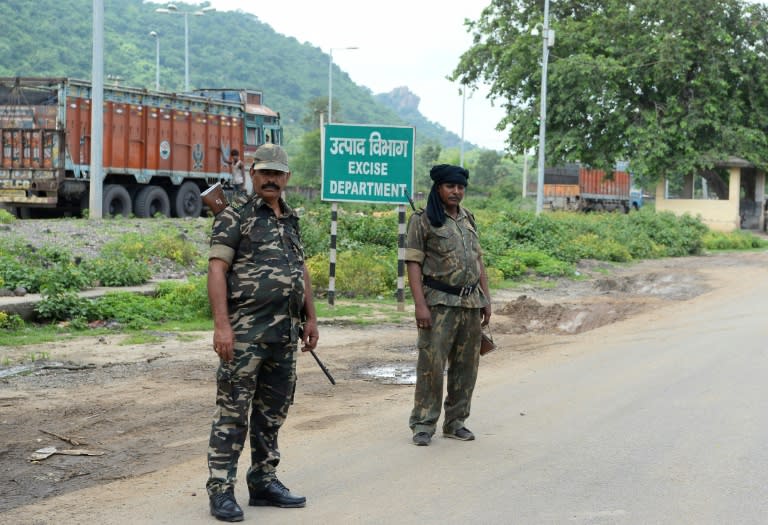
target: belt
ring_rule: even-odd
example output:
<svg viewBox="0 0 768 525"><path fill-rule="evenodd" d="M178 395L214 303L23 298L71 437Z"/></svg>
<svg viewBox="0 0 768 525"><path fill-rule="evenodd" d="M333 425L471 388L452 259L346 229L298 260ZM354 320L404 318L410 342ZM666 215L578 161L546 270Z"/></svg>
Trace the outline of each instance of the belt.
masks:
<svg viewBox="0 0 768 525"><path fill-rule="evenodd" d="M466 297L476 290L480 282L470 285L466 285L461 287L452 286L437 280L429 276L423 276L423 284L433 289L462 297Z"/></svg>

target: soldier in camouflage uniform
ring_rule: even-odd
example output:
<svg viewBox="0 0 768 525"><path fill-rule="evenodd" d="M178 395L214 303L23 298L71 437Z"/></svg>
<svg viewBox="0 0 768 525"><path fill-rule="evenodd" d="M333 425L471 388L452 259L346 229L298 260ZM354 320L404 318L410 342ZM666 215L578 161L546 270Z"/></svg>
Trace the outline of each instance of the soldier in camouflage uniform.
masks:
<svg viewBox="0 0 768 525"><path fill-rule="evenodd" d="M277 438L292 400L296 379L296 363L298 343L303 341L303 350L314 350L318 340L317 321L309 275L305 265L298 218L281 196L290 176L285 151L277 145L265 144L258 148L250 171L254 192L251 196L241 196L214 218L208 274L208 292L214 320L213 346L221 361L217 374L217 406L209 442L208 461L210 475L206 485L209 496L212 515L223 521L243 521L243 513L234 496L237 464L250 425L251 466L246 476L251 506L304 507L306 499L291 493L277 478L275 472L280 459Z"/></svg>
<svg viewBox="0 0 768 525"><path fill-rule="evenodd" d="M429 171L433 183L426 210L418 211L411 216L408 225L405 255L410 288L414 299L418 336L418 357L414 407L409 420L414 444L424 446L429 444L435 431L441 410L444 370L447 362L447 392L442 430L445 437L468 441L474 439L474 434L465 427L478 370L482 328L490 322L491 312L489 289L473 215L460 205L468 182L469 172L460 166L436 165Z"/></svg>

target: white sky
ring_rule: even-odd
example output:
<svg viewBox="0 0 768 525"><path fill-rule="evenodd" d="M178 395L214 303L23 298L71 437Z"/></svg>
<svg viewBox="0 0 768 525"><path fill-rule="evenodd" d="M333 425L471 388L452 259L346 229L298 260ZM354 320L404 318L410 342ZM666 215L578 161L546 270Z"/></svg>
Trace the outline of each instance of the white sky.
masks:
<svg viewBox="0 0 768 525"><path fill-rule="evenodd" d="M248 0L212 0L211 4L219 10L229 11L240 10L254 14L281 34L294 37L301 43L308 42L328 53L331 48L358 47L357 51L334 49L332 60L358 84L367 87L375 94L388 92L397 87L406 86L421 99L419 109L424 116L460 136L462 129L462 101L458 84L449 82L445 77L450 74L458 63L460 55L471 46L471 38L463 26L464 18L477 19L489 0L464 0L460 2L447 2L443 0L389 0L385 2L366 2L362 0L287 0L267 2ZM467 95L464 111L464 137L466 141L487 148L503 150L504 135L494 129L504 112L498 107L492 107L483 91Z"/></svg>

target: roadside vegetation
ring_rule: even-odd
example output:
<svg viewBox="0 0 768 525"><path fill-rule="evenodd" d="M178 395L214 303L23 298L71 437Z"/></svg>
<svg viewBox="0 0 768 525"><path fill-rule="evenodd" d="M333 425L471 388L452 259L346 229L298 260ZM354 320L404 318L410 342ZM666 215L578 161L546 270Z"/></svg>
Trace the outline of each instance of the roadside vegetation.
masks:
<svg viewBox="0 0 768 525"><path fill-rule="evenodd" d="M36 248L11 233L0 237L0 287L11 291L20 288L43 296L36 308L37 322L28 324L15 315L0 312L0 345L20 345L69 336L120 330L137 333L152 330L182 332L210 330L210 315L206 287L206 253L169 222L161 222L150 234L122 233L102 246L98 255L90 258L75 257L69 249L53 243ZM698 255L707 251L765 249L768 242L748 232L720 233L711 231L696 218L656 212L649 207L628 214L606 213L581 214L561 212L536 215L522 203L490 198L470 197L465 204L476 216L491 288L511 287L523 281L553 282L561 278L578 278L577 263L586 259L622 264L644 259ZM303 210L302 233L320 317L348 323L399 322L406 317L397 307L398 214L394 207L388 211L372 205L341 206L338 219L336 303L330 308L323 299L328 292L330 211L328 206L301 202ZM160 282L151 296L116 290L97 299L82 298L77 292L96 286L119 287L147 283L152 276L154 264L174 264L186 269L187 279ZM9 223L14 220L0 209L0 223ZM210 220L200 220L197 227L210 230Z"/></svg>

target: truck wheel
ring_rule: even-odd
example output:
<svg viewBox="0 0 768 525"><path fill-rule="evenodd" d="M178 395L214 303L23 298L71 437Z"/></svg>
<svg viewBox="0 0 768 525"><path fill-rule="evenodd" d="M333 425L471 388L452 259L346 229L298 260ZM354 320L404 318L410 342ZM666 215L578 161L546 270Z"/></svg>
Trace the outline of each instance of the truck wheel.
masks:
<svg viewBox="0 0 768 525"><path fill-rule="evenodd" d="M170 203L168 195L162 187L156 186L146 186L137 192L134 208L135 215L140 218L150 218L159 213L166 217L170 217Z"/></svg>
<svg viewBox="0 0 768 525"><path fill-rule="evenodd" d="M200 194L200 188L193 182L187 181L179 187L174 189L172 193L172 203L171 201L173 215L180 218L193 217L193 218L200 217L202 210L203 203Z"/></svg>
<svg viewBox="0 0 768 525"><path fill-rule="evenodd" d="M119 216L128 217L132 211L131 198L127 189L119 185L112 184L104 186L103 193L103 197L102 212L104 216Z"/></svg>

